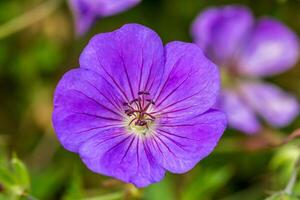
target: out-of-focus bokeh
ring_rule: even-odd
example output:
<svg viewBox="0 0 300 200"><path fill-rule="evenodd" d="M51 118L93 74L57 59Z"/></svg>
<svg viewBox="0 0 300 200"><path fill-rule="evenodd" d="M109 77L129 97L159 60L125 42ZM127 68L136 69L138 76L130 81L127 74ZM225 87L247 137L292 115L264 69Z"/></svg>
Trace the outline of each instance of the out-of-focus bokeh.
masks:
<svg viewBox="0 0 300 200"><path fill-rule="evenodd" d="M75 37L72 14L66 1L46 0L0 0L0 13L0 199L29 199L54 200L58 199L69 200L83 199L90 200L134 199L157 200L230 200L291 199L300 199L300 181L297 177L300 151L297 133L289 137L300 125L299 116L287 127L280 129L271 128L266 125L263 132L251 137L230 129L226 131L216 150L188 173L179 175L167 174L163 181L143 189L139 189L110 178L95 174L85 167L78 156L63 149L56 138L51 121L53 92L58 81L65 72L77 66L80 53L91 37L95 34L114 30L127 23L138 23L146 25L156 31L165 43L175 40L191 42L190 27L195 17L203 10L209 7L236 3L248 6L252 10L256 17L271 16L283 22L300 36L300 0L236 0L144 0L134 8L117 15L97 20L95 24L87 34L79 39ZM294 68L282 74L267 79L267 81L275 83L286 91L293 94L300 100L300 62ZM23 26L27 26L10 34L4 31L16 29ZM19 16L23 16L23 21L17 20Z"/></svg>

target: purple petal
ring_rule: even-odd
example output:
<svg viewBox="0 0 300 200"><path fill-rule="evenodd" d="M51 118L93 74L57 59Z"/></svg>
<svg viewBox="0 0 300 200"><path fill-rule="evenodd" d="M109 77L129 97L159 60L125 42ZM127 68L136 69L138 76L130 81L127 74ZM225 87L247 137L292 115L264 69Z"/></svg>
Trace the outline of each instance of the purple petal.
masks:
<svg viewBox="0 0 300 200"><path fill-rule="evenodd" d="M260 20L250 37L245 46L246 47L241 56L239 65L239 69L240 73L247 75L256 76L268 76L280 73L287 70L293 66L297 62L299 55L299 44L297 36L287 27L278 21L271 19L264 18Z"/></svg>
<svg viewBox="0 0 300 200"><path fill-rule="evenodd" d="M76 31L78 35L82 35L88 31L88 30L92 25L96 17L96 13L93 11L93 7L90 6L88 2L89 1L79 0L68 0L69 4L72 11L75 19L75 23Z"/></svg>
<svg viewBox="0 0 300 200"><path fill-rule="evenodd" d="M278 127L285 126L292 122L299 113L299 105L296 99L292 96L286 93L274 85L265 83L255 82L248 82L241 85L241 91L244 97L251 106L268 122L274 126Z"/></svg>
<svg viewBox="0 0 300 200"><path fill-rule="evenodd" d="M257 118L256 117L254 110L239 96L237 92L229 90L224 90L222 94L220 102L220 106L225 113L226 113L229 126L233 128L241 131L248 134L253 134L259 132L261 128L260 124Z"/></svg>
<svg viewBox="0 0 300 200"><path fill-rule="evenodd" d="M240 49L248 31L252 28L253 22L252 14L250 10L243 6L234 5L232 6L227 6L219 8L211 8L206 10L199 15L194 22L192 26L192 34L194 38L195 43L201 46L205 51L208 56L214 61L219 64L230 64L236 53Z"/></svg>
<svg viewBox="0 0 300 200"><path fill-rule="evenodd" d="M184 121L180 120L175 120L168 123L161 122L157 126L155 135L147 140L147 144L150 148L153 155L161 166L174 173L183 173L191 169L202 159L212 152L221 136L226 126L226 122L225 115L221 112L213 110L211 110L201 115L195 116Z"/></svg>
<svg viewBox="0 0 300 200"><path fill-rule="evenodd" d="M164 76L162 80L160 88L158 89L154 99L156 108L155 112L165 116L166 114L178 117L191 117L202 113L208 110L216 101L219 90L219 82L220 84L218 69L214 64L203 55L203 53L199 47L193 44L180 42L172 42L167 44L165 48L166 60L164 72Z"/></svg>
<svg viewBox="0 0 300 200"><path fill-rule="evenodd" d="M149 148L145 142L145 138L132 134L125 134L123 129L119 128L120 129L112 129L106 132L103 132L85 142L80 148L79 152L82 159L89 169L95 172L118 178L126 182L134 183L138 187L144 187L152 183L160 181L163 177L165 173L164 169L158 165L151 153Z"/></svg>
<svg viewBox="0 0 300 200"><path fill-rule="evenodd" d="M140 2L142 0L86 0L69 0L69 4L73 12L75 20L75 24L76 28L78 34L81 35L88 31L88 30L93 23L96 18L114 15L124 11L134 6Z"/></svg>
<svg viewBox="0 0 300 200"><path fill-rule="evenodd" d="M94 7L97 12L99 16L111 16L117 14L126 10L133 7L138 4L142 0L98 0L98 4L97 2L96 4L97 0L90 0L94 6Z"/></svg>
<svg viewBox="0 0 300 200"><path fill-rule="evenodd" d="M136 98L139 91L148 91L151 96L160 84L161 76L163 75L164 55L163 45L158 35L150 29L141 25L133 24L128 24L113 32L100 34L93 37L81 55L80 60L80 67L92 70L108 78L112 85L117 88L128 102Z"/></svg>
<svg viewBox="0 0 300 200"><path fill-rule="evenodd" d="M54 101L53 124L58 137L63 146L70 151L77 152L79 146L89 138L100 133L104 130L114 127L118 127L122 126L123 115L121 111L120 102L122 102L121 98L117 91L101 77L95 73L84 69L74 69L65 74L64 76L57 86L54 97Z"/></svg>

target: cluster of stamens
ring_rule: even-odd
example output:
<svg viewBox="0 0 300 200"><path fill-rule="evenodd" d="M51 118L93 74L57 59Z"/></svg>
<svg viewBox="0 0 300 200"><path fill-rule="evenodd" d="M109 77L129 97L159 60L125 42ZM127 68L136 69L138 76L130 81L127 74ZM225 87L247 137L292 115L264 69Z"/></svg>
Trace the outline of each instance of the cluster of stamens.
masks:
<svg viewBox="0 0 300 200"><path fill-rule="evenodd" d="M153 121L154 123L155 118L149 111L151 106L155 105L154 101L153 100L149 98L150 92L141 91L139 92L138 93L138 98L133 99L133 100L128 103L124 103L125 109L125 114L130 117L130 120L128 124L129 127L135 126L140 127L145 127L149 130L149 123L150 125Z"/></svg>

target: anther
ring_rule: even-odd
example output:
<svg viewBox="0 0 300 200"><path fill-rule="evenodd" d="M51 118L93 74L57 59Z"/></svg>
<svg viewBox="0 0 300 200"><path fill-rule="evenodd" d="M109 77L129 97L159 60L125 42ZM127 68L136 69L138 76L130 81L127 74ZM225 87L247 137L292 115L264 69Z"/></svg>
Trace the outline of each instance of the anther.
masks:
<svg viewBox="0 0 300 200"><path fill-rule="evenodd" d="M155 105L155 102L154 101L150 99L146 99L146 101L154 105Z"/></svg>
<svg viewBox="0 0 300 200"><path fill-rule="evenodd" d="M138 95L150 95L150 93L146 91L140 91L139 90Z"/></svg>
<svg viewBox="0 0 300 200"><path fill-rule="evenodd" d="M140 101L137 99L138 98L134 99L131 101L130 100L130 105L137 101Z"/></svg>
<svg viewBox="0 0 300 200"><path fill-rule="evenodd" d="M154 116L150 114L145 112L145 113L142 114L149 116L151 119L151 120L155 120L155 117Z"/></svg>

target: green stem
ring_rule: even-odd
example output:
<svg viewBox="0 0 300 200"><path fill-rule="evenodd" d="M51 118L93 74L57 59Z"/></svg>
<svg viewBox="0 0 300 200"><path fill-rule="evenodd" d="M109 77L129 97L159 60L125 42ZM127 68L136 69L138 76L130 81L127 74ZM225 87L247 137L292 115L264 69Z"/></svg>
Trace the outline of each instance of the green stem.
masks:
<svg viewBox="0 0 300 200"><path fill-rule="evenodd" d="M298 174L300 161L300 156L299 156L295 164L294 168L292 172L292 174L288 183L285 189L284 190L285 193L289 195L292 195L294 186L296 182Z"/></svg>
<svg viewBox="0 0 300 200"><path fill-rule="evenodd" d="M115 193L109 194L102 196L87 198L83 199L85 200L115 200L122 199L122 198L124 194L123 192L119 192Z"/></svg>
<svg viewBox="0 0 300 200"><path fill-rule="evenodd" d="M1 39L21 30L41 20L49 15L56 10L56 9L59 5L61 1L62 0L50 0L38 6L32 10L22 15L17 17L6 23L2 25L0 25L0 39Z"/></svg>
<svg viewBox="0 0 300 200"><path fill-rule="evenodd" d="M295 184L296 182L297 177L298 173L298 170L294 169L291 176L289 181L285 189L284 190L285 193L289 195L291 195Z"/></svg>

